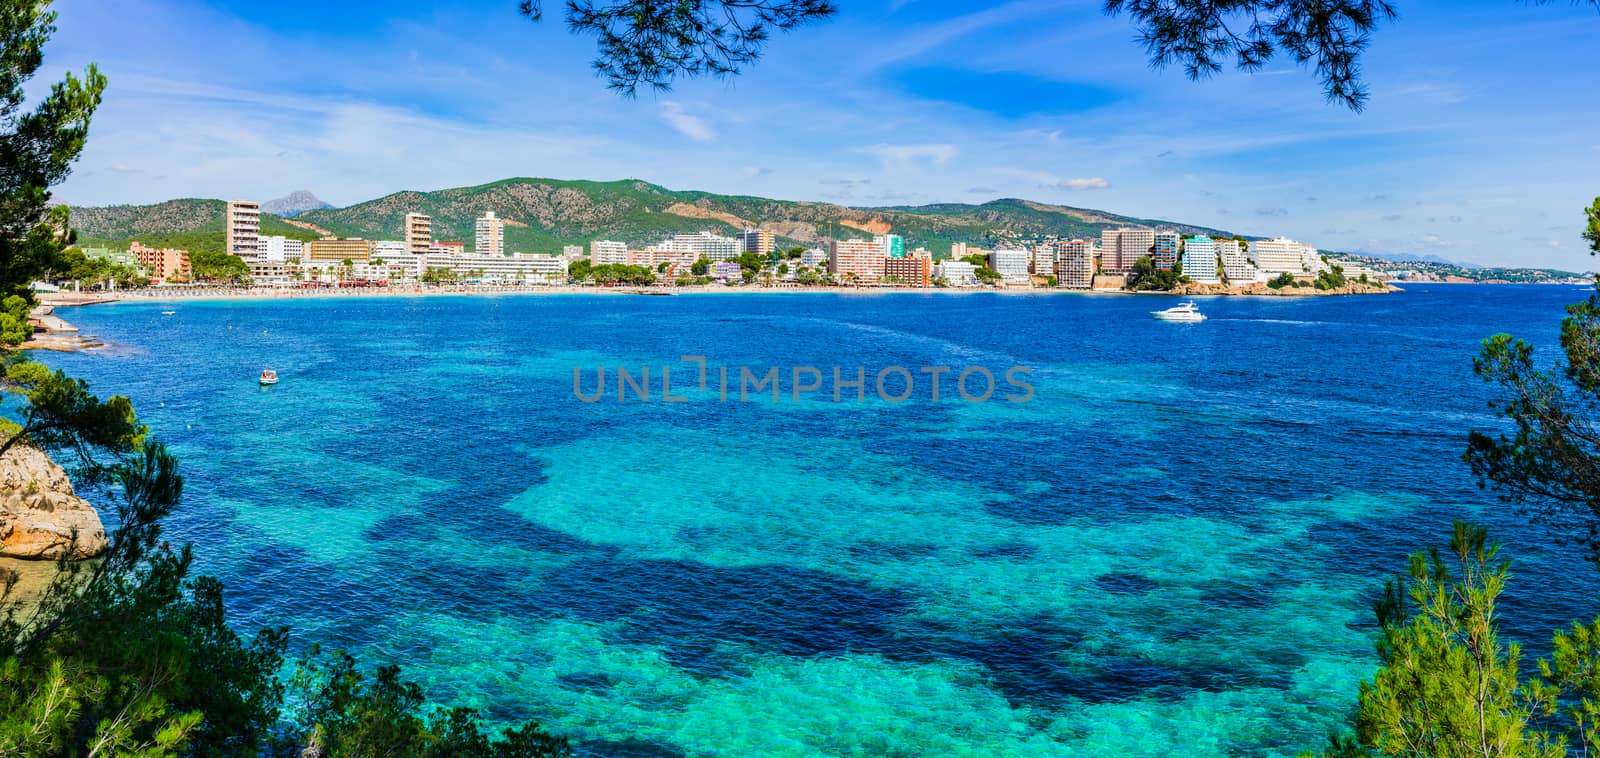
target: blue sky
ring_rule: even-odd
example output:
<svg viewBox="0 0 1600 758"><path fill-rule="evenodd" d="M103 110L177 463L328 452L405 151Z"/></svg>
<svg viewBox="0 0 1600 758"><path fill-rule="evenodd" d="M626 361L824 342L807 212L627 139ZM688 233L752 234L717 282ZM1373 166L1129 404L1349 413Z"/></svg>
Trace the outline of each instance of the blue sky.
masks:
<svg viewBox="0 0 1600 758"><path fill-rule="evenodd" d="M57 197L76 204L142 203L187 196L269 199L303 187L338 205L408 189L437 189L517 176L599 179L637 177L674 188L868 205L974 202L1013 197L1210 225L1249 234L1286 234L1327 248L1424 254L1477 263L1596 268L1580 239L1581 211L1600 191L1600 75L1590 56L1600 19L1591 7L1522 5L1511 0L1399 0L1401 19L1380 31L1365 61L1372 101L1361 115L1325 103L1314 77L1285 60L1255 75L1227 73L1199 84L1149 67L1127 20L1102 16L1099 0L840 0L836 19L774 39L764 60L736 79L681 82L672 92L620 99L589 72L593 41L568 34L556 13L537 26L516 13L516 0L195 2L180 0L59 0L60 31L47 52L48 76L95 61L111 81L85 156Z"/></svg>

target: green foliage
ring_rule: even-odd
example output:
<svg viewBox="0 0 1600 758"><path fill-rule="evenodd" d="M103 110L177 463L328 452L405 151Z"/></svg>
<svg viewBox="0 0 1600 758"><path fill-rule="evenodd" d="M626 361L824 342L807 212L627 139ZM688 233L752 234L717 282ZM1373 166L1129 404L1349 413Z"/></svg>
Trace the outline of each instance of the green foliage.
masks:
<svg viewBox="0 0 1600 758"><path fill-rule="evenodd" d="M1003 277L999 272L985 265L979 267L974 270L974 276L982 283L988 285L994 284L1002 281Z"/></svg>
<svg viewBox="0 0 1600 758"><path fill-rule="evenodd" d="M92 394L84 381L68 377L63 371L54 371L34 361L13 357L0 364L0 391L5 399L15 403L7 413L14 420L4 432L5 440L0 443L0 456L16 445L28 445L48 451L65 452L75 457L84 475L93 476L101 472L102 467L96 463L96 453L119 455L139 450L148 430L135 417L131 402L126 397L114 396L103 402Z"/></svg>
<svg viewBox="0 0 1600 758"><path fill-rule="evenodd" d="M566 24L572 32L596 36L599 50L591 65L608 83L609 87L630 97L642 86L664 92L677 77L724 76L738 74L741 66L758 60L773 30L788 31L832 15L836 9L831 0L721 0L717 2L681 2L659 3L648 0L608 0L566 3ZM543 0L521 0L521 11L536 22L542 18Z"/></svg>
<svg viewBox="0 0 1600 758"><path fill-rule="evenodd" d="M972 265L976 268L984 268L988 267L988 257L980 254L974 254L963 257L962 261Z"/></svg>
<svg viewBox="0 0 1600 758"><path fill-rule="evenodd" d="M293 683L301 701L307 704L303 724L306 731L296 736L295 742L317 746L325 755L346 758L379 758L383 756L415 756L419 758L537 758L568 755L566 742L542 732L534 723L526 724L495 738L485 732L478 711L465 708L450 709L428 708L422 690L416 684L402 680L397 666L380 667L370 679L359 672L352 657L340 651L326 656L314 649L295 674Z"/></svg>
<svg viewBox="0 0 1600 758"><path fill-rule="evenodd" d="M114 263L110 260L88 257L80 248L74 247L62 252L53 265L48 278L57 281L79 281L86 287L93 287L109 282L113 282L120 287L142 286L148 283L148 278L141 275L135 268Z"/></svg>
<svg viewBox="0 0 1600 758"><path fill-rule="evenodd" d="M1125 280L1124 289L1132 291L1167 291L1186 281L1178 267L1168 270L1157 268L1151 255L1143 255L1138 258Z"/></svg>
<svg viewBox="0 0 1600 758"><path fill-rule="evenodd" d="M571 280L577 282L587 281L590 277L593 265L589 259L579 259L569 264L568 271L568 275Z"/></svg>
<svg viewBox="0 0 1600 758"><path fill-rule="evenodd" d="M1341 267L1333 264L1329 269L1319 273L1315 281L1315 287L1319 290L1329 290L1341 288L1347 286L1348 282Z"/></svg>
<svg viewBox="0 0 1600 758"><path fill-rule="evenodd" d="M28 318L33 308L27 299L19 295L8 295L0 303L0 347L18 345L27 340L34 332Z"/></svg>
<svg viewBox="0 0 1600 758"><path fill-rule="evenodd" d="M1493 410L1511 423L1511 435L1472 431L1465 459L1483 487L1493 485L1504 499L1521 505L1537 519L1559 526L1566 535L1583 542L1600 558L1600 418L1600 282L1597 278L1597 292L1584 301L1569 306L1559 335L1566 361L1545 368L1534 364L1534 346L1504 333L1485 340L1473 368L1481 378L1500 387L1501 396L1489 404ZM1599 199L1587 212L1591 244L1600 253Z"/></svg>
<svg viewBox="0 0 1600 758"><path fill-rule="evenodd" d="M1486 529L1457 521L1445 556L1437 550L1412 555L1406 577L1389 583L1376 611L1383 634L1377 648L1382 667L1370 682L1362 682L1353 740L1341 736L1331 746L1330 755L1554 757L1564 755L1560 737L1538 730L1533 723L1556 712L1556 690L1541 679L1526 683L1519 681L1520 646L1500 640L1496 602L1509 577L1509 564L1498 558L1498 547L1488 543Z"/></svg>
<svg viewBox="0 0 1600 758"><path fill-rule="evenodd" d="M649 285L654 283L656 279L655 273L647 266L640 266L624 264L603 264L590 267L588 274L597 284L616 284Z"/></svg>
<svg viewBox="0 0 1600 758"><path fill-rule="evenodd" d="M191 251L189 256L192 276L195 281L236 284L247 280L250 274L248 266L239 256L218 251Z"/></svg>
<svg viewBox="0 0 1600 758"><path fill-rule="evenodd" d="M1280 289L1286 286L1293 286L1297 283L1294 276L1287 272L1283 272L1268 282L1268 287L1274 289Z"/></svg>

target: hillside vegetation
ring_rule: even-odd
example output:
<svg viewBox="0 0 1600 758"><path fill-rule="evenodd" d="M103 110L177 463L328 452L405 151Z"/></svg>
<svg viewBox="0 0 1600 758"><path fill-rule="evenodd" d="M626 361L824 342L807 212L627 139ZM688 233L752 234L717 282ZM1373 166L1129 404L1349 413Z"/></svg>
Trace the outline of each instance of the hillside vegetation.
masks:
<svg viewBox="0 0 1600 758"><path fill-rule="evenodd" d="M1013 235L1093 236L1104 228L1126 224L1159 225L1189 233L1222 234L1222 230L1015 199L998 200L980 205L944 204L914 207L855 208L832 204L672 190L636 179L605 182L525 178L513 178L478 186L423 192L405 191L343 208L307 210L293 219L351 238L400 239L405 213L420 212L432 216L435 240L460 240L473 247L475 219L491 210L504 219L507 251L548 252L601 237L637 244L651 243L671 234L704 230L728 234L756 224L773 232L783 245L810 245L827 238L846 239L890 231L906 236L908 247L923 246L944 253L954 241L992 247ZM146 244L177 244L178 234L203 233L195 242L220 246L222 200L183 199L151 205L72 209L74 224L85 244L125 244L135 238ZM263 232L308 239L316 235L264 214Z"/></svg>
<svg viewBox="0 0 1600 758"><path fill-rule="evenodd" d="M78 245L86 247L104 247L125 250L135 241L154 247L174 247L196 252L222 252L225 246L224 215L226 203L221 200L187 198L166 201L152 205L125 205L101 207L70 207L71 224L78 233ZM303 228L292 226L276 215L262 214L262 234L285 236L298 239L315 239L318 235Z"/></svg>

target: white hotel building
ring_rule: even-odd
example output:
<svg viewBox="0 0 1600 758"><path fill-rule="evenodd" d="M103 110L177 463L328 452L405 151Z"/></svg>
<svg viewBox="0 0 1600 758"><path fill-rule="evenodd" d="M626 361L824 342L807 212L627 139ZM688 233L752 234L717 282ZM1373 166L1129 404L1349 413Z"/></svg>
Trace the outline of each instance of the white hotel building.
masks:
<svg viewBox="0 0 1600 758"><path fill-rule="evenodd" d="M999 274L1006 283L1030 283L1029 265L1031 257L1029 251L1022 249L996 249L990 253L990 267Z"/></svg>
<svg viewBox="0 0 1600 758"><path fill-rule="evenodd" d="M627 244L623 242L604 240L593 240L590 244L590 260L592 265L621 264L628 264L629 257Z"/></svg>
<svg viewBox="0 0 1600 758"><path fill-rule="evenodd" d="M1269 275L1288 273L1298 276L1308 273L1306 257L1308 253L1314 258L1318 256L1315 246L1304 244L1291 239L1280 237L1278 238L1258 240L1249 243L1248 255L1251 261L1263 272Z"/></svg>
<svg viewBox="0 0 1600 758"><path fill-rule="evenodd" d="M1208 237L1200 236L1193 236L1185 239L1180 257L1181 274L1194 282L1217 283L1221 281L1218 273L1216 243Z"/></svg>

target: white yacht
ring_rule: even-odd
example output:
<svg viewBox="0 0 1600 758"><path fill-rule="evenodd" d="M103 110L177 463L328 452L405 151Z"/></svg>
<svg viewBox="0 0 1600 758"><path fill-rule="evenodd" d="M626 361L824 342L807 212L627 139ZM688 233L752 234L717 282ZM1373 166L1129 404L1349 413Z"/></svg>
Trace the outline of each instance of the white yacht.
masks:
<svg viewBox="0 0 1600 758"><path fill-rule="evenodd" d="M1193 300L1168 309L1157 311L1150 313L1154 318L1159 320L1181 322L1198 322L1206 320L1206 316L1201 313Z"/></svg>

